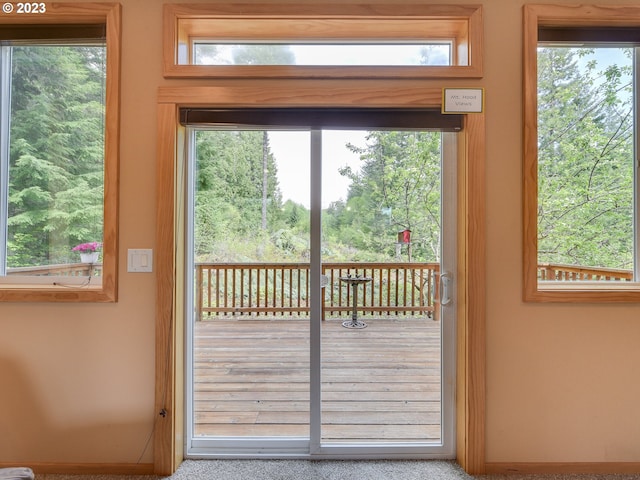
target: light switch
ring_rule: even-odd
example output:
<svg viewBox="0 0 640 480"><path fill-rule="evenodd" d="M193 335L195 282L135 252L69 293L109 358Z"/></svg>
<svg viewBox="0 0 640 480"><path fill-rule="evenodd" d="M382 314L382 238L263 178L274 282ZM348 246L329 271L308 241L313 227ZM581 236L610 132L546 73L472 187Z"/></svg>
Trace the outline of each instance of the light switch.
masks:
<svg viewBox="0 0 640 480"><path fill-rule="evenodd" d="M152 249L128 249L128 272L153 272L153 253Z"/></svg>

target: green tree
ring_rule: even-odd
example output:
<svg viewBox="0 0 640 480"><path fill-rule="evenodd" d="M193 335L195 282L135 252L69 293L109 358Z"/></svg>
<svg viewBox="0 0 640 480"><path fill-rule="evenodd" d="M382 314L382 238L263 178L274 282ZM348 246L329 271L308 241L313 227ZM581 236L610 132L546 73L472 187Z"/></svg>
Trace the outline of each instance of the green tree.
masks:
<svg viewBox="0 0 640 480"><path fill-rule="evenodd" d="M631 268L633 243L633 117L631 87L631 63L600 68L593 56L593 50L566 48L545 48L538 51L539 150L538 155L539 198L538 207L538 238L539 262L545 262L617 268Z"/></svg>
<svg viewBox="0 0 640 480"><path fill-rule="evenodd" d="M196 220L195 224L196 256L203 261L248 260L263 259L268 253L266 248L290 245L288 241L279 241L285 236L273 234L284 227L286 220L277 178L277 167L269 146L268 132L255 130L233 131L211 130L197 132L196 138L197 166L196 191ZM231 47L231 63L238 65L256 65L277 63L290 64L296 60L288 46L270 45L244 45ZM209 45L200 53L211 58L219 57L222 49L214 45Z"/></svg>
<svg viewBox="0 0 640 480"><path fill-rule="evenodd" d="M266 195L266 212L270 224L278 225L283 221L282 200L277 179L277 166L268 146L264 144L264 135L262 131L247 130L241 131L208 130L196 132L196 221L195 225L196 247L196 254L203 259L228 259L237 254L240 242L245 246L253 241L268 241L269 232L262 232L263 190L265 169L264 165L265 145L267 158L266 165L267 188ZM244 252L248 257L254 254Z"/></svg>
<svg viewBox="0 0 640 480"><path fill-rule="evenodd" d="M256 44L254 45L245 45L233 48L233 57L235 65L290 65L295 64L295 56L288 45L270 45ZM263 144L262 167L263 171L262 186L262 222L261 227L263 231L267 231L267 212L268 192L269 188L268 183L269 142L268 133L265 129L263 133Z"/></svg>
<svg viewBox="0 0 640 480"><path fill-rule="evenodd" d="M342 169L341 173L350 178L352 182L346 203L338 202L332 205L327 212L327 223L332 239L338 239L363 251L370 252L368 256L370 260L395 258L395 246L398 231L412 229L413 259L426 261L438 259L440 250L440 134L432 132L408 131L376 131L367 133L367 147L360 148L350 145L350 149L360 155L362 166L357 173L349 168Z"/></svg>
<svg viewBox="0 0 640 480"><path fill-rule="evenodd" d="M105 48L101 47L49 46L12 47L10 155L9 166L8 245L8 267L73 262L71 247L78 243L102 240L103 209Z"/></svg>

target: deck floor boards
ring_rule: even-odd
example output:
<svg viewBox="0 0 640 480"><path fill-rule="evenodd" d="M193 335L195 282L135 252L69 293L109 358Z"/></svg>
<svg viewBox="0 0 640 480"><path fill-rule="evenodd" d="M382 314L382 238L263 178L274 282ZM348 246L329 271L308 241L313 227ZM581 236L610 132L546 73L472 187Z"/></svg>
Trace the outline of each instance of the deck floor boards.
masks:
<svg viewBox="0 0 640 480"><path fill-rule="evenodd" d="M398 317L366 320L369 325L366 329L354 330L343 328L339 319L329 319L322 323L322 339L323 439L330 441L358 442L365 441L439 441L441 433L440 376L440 324L429 318ZM240 319L228 318L196 322L194 333L194 432L196 436L309 436L309 325L307 320L281 318L271 319Z"/></svg>

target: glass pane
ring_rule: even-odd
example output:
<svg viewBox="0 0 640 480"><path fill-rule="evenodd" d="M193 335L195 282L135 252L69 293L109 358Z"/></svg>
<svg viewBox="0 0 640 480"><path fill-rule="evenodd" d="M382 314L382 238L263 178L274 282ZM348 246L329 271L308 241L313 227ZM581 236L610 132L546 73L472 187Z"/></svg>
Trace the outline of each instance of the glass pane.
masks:
<svg viewBox="0 0 640 480"><path fill-rule="evenodd" d="M538 50L538 277L542 281L617 280L632 280L634 242L633 235L634 200L634 133L632 48L579 48L549 47Z"/></svg>
<svg viewBox="0 0 640 480"><path fill-rule="evenodd" d="M441 228L441 134L433 132L373 131L323 131L323 270L326 278L322 332L322 438L324 442L350 444L439 443L441 439L441 333L435 281L440 268Z"/></svg>
<svg viewBox="0 0 640 480"><path fill-rule="evenodd" d="M341 66L380 66L451 65L451 43L428 43L406 44L393 43L385 44L276 44L244 43L228 44L199 42L194 44L194 64L199 65L256 65Z"/></svg>
<svg viewBox="0 0 640 480"><path fill-rule="evenodd" d="M10 85L9 142L2 146L8 156L8 184L6 270L7 275L99 275L103 233L104 161L105 68L106 50L105 46L3 46L5 58L9 58L10 72L2 72L3 83Z"/></svg>
<svg viewBox="0 0 640 480"><path fill-rule="evenodd" d="M309 221L309 132L241 130L202 130L195 132L195 202L194 230L195 324L193 328L193 431L195 437L309 437Z"/></svg>

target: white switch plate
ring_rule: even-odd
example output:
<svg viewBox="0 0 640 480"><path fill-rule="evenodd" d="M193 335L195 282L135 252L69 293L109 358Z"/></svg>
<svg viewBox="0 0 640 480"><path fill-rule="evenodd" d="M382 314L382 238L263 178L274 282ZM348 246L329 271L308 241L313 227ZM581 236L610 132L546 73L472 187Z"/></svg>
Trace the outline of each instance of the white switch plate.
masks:
<svg viewBox="0 0 640 480"><path fill-rule="evenodd" d="M153 249L128 249L128 272L153 272Z"/></svg>

